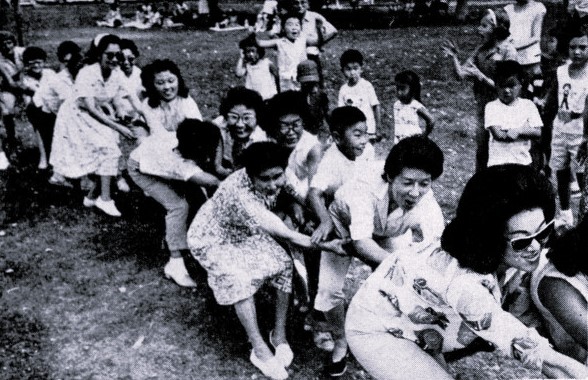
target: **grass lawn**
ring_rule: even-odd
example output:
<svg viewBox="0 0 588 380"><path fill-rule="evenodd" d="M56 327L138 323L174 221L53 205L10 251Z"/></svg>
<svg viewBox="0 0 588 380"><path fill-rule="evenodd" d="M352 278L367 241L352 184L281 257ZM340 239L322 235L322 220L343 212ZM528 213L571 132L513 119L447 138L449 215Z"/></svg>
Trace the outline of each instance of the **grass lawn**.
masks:
<svg viewBox="0 0 588 380"><path fill-rule="evenodd" d="M163 278L162 268L168 257L160 248L163 231L163 211L154 201L144 198L136 187L130 195L120 194L115 197L124 217L114 220L83 208L80 191L49 187L46 182L47 174L37 173L31 128L21 121L18 132L24 147L12 169L0 175L0 379L254 379L263 377L248 361L249 345L232 309L216 305L202 273L191 267L200 286L194 290L183 289ZM358 47L366 57L365 77L373 83L383 106L384 122L391 123L392 76L401 69L412 68L422 76L424 101L438 121L432 136L446 154L445 172L435 185L436 194L448 220L452 217L458 196L474 168L473 99L469 84L456 82L439 47L442 40L448 37L459 41L465 52L470 51L476 41L473 26L427 27L384 30L345 30L325 49L326 81L332 101L342 81L337 59L344 49ZM199 31L119 31L120 35L135 40L141 51L140 63L145 64L156 58L170 57L178 63L205 117L216 117L220 99L227 88L238 83L232 72L238 56L237 43L244 33L211 33ZM107 30L92 27L68 28L47 26L46 17L59 18L65 7L47 8L31 16L27 36L30 44L42 46L52 52L62 40L71 39L85 47L96 34ZM528 372L513 361L489 353L481 353L452 363L456 375L463 379L541 377L538 373ZM302 329L303 316L292 310L290 321L290 335L295 357L290 373L293 379L319 379L324 354L313 346L311 336ZM261 327L269 332L273 314L269 296L259 297ZM354 362L344 379L365 379L370 377ZM87 12L73 17L88 18L98 13L95 7L76 7ZM381 157L390 146L383 142L376 147Z"/></svg>

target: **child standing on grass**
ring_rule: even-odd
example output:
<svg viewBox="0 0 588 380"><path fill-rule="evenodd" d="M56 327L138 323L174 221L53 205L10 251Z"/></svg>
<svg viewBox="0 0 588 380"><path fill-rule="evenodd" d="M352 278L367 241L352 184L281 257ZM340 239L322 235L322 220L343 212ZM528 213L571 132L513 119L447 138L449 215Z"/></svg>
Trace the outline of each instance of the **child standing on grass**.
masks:
<svg viewBox="0 0 588 380"><path fill-rule="evenodd" d="M245 88L256 91L262 96L263 100L269 99L278 93L279 79L278 69L270 59L264 57L266 51L256 43L255 33L240 41L239 45L240 51L240 56L235 71L236 77L241 77L245 76Z"/></svg>
<svg viewBox="0 0 588 380"><path fill-rule="evenodd" d="M34 96L39 89L42 83L50 81L52 77L56 75L54 71L45 67L47 56L46 52L42 49L38 47L29 47L24 50L23 57L24 69L21 80L21 84L27 116L34 130L40 155L38 168L42 170L47 169L48 165L48 156L46 153L46 148L42 137L41 130L47 126L44 124L51 124L54 120L43 118L40 109L42 105Z"/></svg>
<svg viewBox="0 0 588 380"><path fill-rule="evenodd" d="M580 189L584 184L584 170L577 162L578 149L585 141L584 130L587 117L588 87L588 35L580 29L572 32L569 44L569 61L557 69L556 80L548 97L546 106L549 107L556 102L558 111L553 123L550 165L551 170L556 173L560 210L557 221L560 225L573 226L574 222L573 214L570 208L570 167L574 168Z"/></svg>
<svg viewBox="0 0 588 380"><path fill-rule="evenodd" d="M299 90L299 85L296 80L297 68L298 64L306 59L306 48L307 40L305 36L301 34L301 22L300 18L294 15L287 15L282 20L283 37L269 40L260 40L257 37L257 44L263 48L273 48L277 50L277 63L279 74L279 89L281 92L291 90Z"/></svg>
<svg viewBox="0 0 588 380"><path fill-rule="evenodd" d="M370 140L376 140L380 123L380 104L372 84L362 77L364 59L362 53L354 49L349 49L342 54L340 60L340 65L347 82L341 87L338 97L338 106L352 106L361 110L364 114L366 118L367 132L369 136Z"/></svg>
<svg viewBox="0 0 588 380"><path fill-rule="evenodd" d="M395 144L407 137L422 134L428 137L432 131L434 126L434 120L426 108L420 101L421 86L420 79L417 74L412 71L409 70L398 73L395 77L396 92L398 99L394 104L394 118L393 135ZM424 133L421 129L419 121L422 118L426 124Z"/></svg>
<svg viewBox="0 0 588 380"><path fill-rule="evenodd" d="M530 150L532 139L540 137L543 124L536 106L531 100L520 98L524 74L521 65L515 61L497 62L496 69L496 74L494 78L498 94L498 99L488 103L485 109L485 128L490 131L489 152L488 166L492 166L513 163L511 164L532 165L532 159Z"/></svg>

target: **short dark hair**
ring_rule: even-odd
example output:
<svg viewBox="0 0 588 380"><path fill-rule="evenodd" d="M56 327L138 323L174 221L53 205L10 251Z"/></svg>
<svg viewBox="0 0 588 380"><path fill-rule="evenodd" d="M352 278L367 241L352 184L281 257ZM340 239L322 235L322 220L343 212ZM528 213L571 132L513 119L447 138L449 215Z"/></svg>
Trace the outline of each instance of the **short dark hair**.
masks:
<svg viewBox="0 0 588 380"><path fill-rule="evenodd" d="M225 117L232 108L238 105L242 105L249 109L253 109L255 111L258 124L260 124L260 118L265 114L264 110L265 106L261 95L256 91L240 86L229 89L226 95L222 100L219 109L219 113Z"/></svg>
<svg viewBox="0 0 588 380"><path fill-rule="evenodd" d="M276 167L286 168L288 163L289 153L286 149L273 142L258 142L250 145L242 154L242 161L249 177L254 178L264 171Z"/></svg>
<svg viewBox="0 0 588 380"><path fill-rule="evenodd" d="M279 125L279 119L284 116L292 114L299 115L305 124L307 124L309 117L308 107L305 99L302 93L298 91L289 90L281 93L279 93L267 101L267 107L266 112L267 116L264 120L264 129L272 136L276 136Z"/></svg>
<svg viewBox="0 0 588 380"><path fill-rule="evenodd" d="M343 135L347 129L351 127L360 122L366 122L366 116L361 110L356 107L352 106L343 106L334 109L331 113L328 118L328 122L331 133L336 133L340 135Z"/></svg>
<svg viewBox="0 0 588 380"><path fill-rule="evenodd" d="M500 86L505 83L508 79L512 77L516 77L519 81L519 82L524 83L525 75L521 65L517 61L511 60L507 60L505 61L500 61L496 62L496 67L494 77L494 79L496 86Z"/></svg>
<svg viewBox="0 0 588 380"><path fill-rule="evenodd" d="M78 55L82 52L81 51L80 47L75 42L68 40L60 43L57 49L57 56L59 61L63 61L63 59L69 54L74 55Z"/></svg>
<svg viewBox="0 0 588 380"><path fill-rule="evenodd" d="M504 235L507 222L513 216L523 211L538 208L542 209L547 222L553 218L555 211L554 193L547 178L528 166L512 164L494 166L478 172L467 183L458 205L455 217L444 230L442 237L442 247L448 254L457 259L461 267L472 270L477 273L484 274L494 273L500 265L507 246L507 240Z"/></svg>
<svg viewBox="0 0 588 380"><path fill-rule="evenodd" d="M443 172L444 156L437 144L428 138L420 135L416 135L401 140L391 149L385 162L384 169L384 173L391 181L400 174L404 168L418 169L430 174L433 180L437 179Z"/></svg>
<svg viewBox="0 0 588 380"><path fill-rule="evenodd" d="M280 18L282 34L286 33L285 32L285 25L287 20L293 18L298 19L302 27L302 19L300 15L298 14L293 13L289 12L284 15L281 15Z"/></svg>
<svg viewBox="0 0 588 380"><path fill-rule="evenodd" d="M502 41L510 36L510 20L507 12L504 9L500 8L493 11L495 15L497 24L496 25L493 32L493 38L497 41Z"/></svg>
<svg viewBox="0 0 588 380"><path fill-rule="evenodd" d="M173 74L178 78L178 96L186 99L189 95L189 91L185 84L184 80L178 67L174 62L168 59L157 59L143 68L141 75L142 83L145 89L149 107L155 108L159 106L161 101L159 94L154 84L155 75L162 72L168 71Z"/></svg>
<svg viewBox="0 0 588 380"><path fill-rule="evenodd" d="M111 34L107 34L101 38L100 39L96 47L96 57L95 57L97 61L99 60L101 56L111 44L118 45L120 48L121 41L119 37L115 35Z"/></svg>
<svg viewBox="0 0 588 380"><path fill-rule="evenodd" d="M15 35L12 33L8 31L4 31L0 30L0 42L2 42L6 40L12 41L15 45L17 44L17 40Z"/></svg>
<svg viewBox="0 0 588 380"><path fill-rule="evenodd" d="M253 47L257 49L258 53L260 59L264 57L265 55L265 49L259 46L257 42L256 36L254 32L248 36L240 41L239 43L239 47L242 51L243 50L248 47Z"/></svg>
<svg viewBox="0 0 588 380"><path fill-rule="evenodd" d="M140 55L138 48L133 40L127 39L121 39L120 44L120 46L121 50L128 49L132 52L135 57L139 57Z"/></svg>
<svg viewBox="0 0 588 380"><path fill-rule="evenodd" d="M340 64L341 68L344 68L347 64L352 63L357 63L362 66L363 66L364 57L363 56L361 52L355 49L348 49L341 55L340 60Z"/></svg>
<svg viewBox="0 0 588 380"><path fill-rule="evenodd" d="M588 214L585 214L581 223L571 230L567 232L561 237L555 240L547 256L553 264L557 270L568 276L572 277L580 273L588 274L588 257L586 254L586 247L588 247Z"/></svg>
<svg viewBox="0 0 588 380"><path fill-rule="evenodd" d="M202 169L206 171L213 171L217 148L221 140L220 130L214 124L194 119L184 119L178 126L176 133L178 142L177 149L182 157L193 161Z"/></svg>
<svg viewBox="0 0 588 380"><path fill-rule="evenodd" d="M25 49L23 53L22 59L25 64L34 60L41 60L46 61L47 57L47 54L45 50L39 47L34 46L30 46Z"/></svg>

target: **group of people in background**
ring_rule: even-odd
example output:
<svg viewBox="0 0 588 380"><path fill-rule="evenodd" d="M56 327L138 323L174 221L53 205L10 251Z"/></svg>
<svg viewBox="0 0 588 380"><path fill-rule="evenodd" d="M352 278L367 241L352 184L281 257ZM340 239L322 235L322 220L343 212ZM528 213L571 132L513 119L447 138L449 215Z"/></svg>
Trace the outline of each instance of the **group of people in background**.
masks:
<svg viewBox="0 0 588 380"><path fill-rule="evenodd" d="M444 153L430 137L436 120L421 102L421 78L411 69L395 74L394 127L384 131L376 89L362 74L366 59L358 49L347 49L339 59L345 82L338 93L337 106L332 108L325 92L322 49L338 32L322 15L308 10L307 0L281 0L270 31L253 33L237 43L241 53L234 72L244 83L228 90L220 103L218 118L205 122L174 60L159 58L140 68L135 63L141 52L133 41L110 34L96 36L85 55L76 43L66 40L57 47L58 72L46 68L47 52L38 47L18 47L12 33L0 32L0 106L5 134L0 145L0 171L9 169L16 145L15 118L18 107L24 107L38 144L40 170L51 170L50 184L72 187L78 183L86 193L80 203L116 218L121 216L111 190L130 192L130 182L165 208L165 245L170 257L163 274L185 288L196 286L183 260L192 256L206 271L216 302L233 307L252 347L249 361L271 379L285 379L295 354L288 342L288 311L293 295L308 313L306 322L314 331L315 345L330 352L324 371L333 378L346 373L349 350L374 378L450 378L444 353L464 348L479 338L549 377L587 378L588 304L587 218L576 225L570 205L570 183L583 187L588 135L588 30L580 13L568 27L548 33L545 53L541 49L544 6L533 0L521 0L502 9L485 11L478 27L482 42L462 63L456 43L448 41L442 46L458 77L472 80L477 109L475 175L467 182L454 219L447 227L431 186L443 173ZM274 329L267 335L259 327L254 296L268 282L276 289ZM352 261L359 260L374 271L347 306L343 288ZM394 143L384 160L377 160L373 145L386 138ZM548 179L552 172L556 180L559 208ZM577 215L587 212L585 198ZM275 59L265 56L266 49L273 49Z"/></svg>

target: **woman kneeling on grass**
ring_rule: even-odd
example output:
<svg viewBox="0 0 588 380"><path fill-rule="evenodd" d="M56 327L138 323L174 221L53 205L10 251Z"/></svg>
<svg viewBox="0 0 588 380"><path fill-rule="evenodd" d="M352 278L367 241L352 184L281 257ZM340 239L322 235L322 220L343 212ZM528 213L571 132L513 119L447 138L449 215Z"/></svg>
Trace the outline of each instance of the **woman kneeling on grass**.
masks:
<svg viewBox="0 0 588 380"><path fill-rule="evenodd" d="M309 236L290 230L277 215L283 194L282 189L285 184L284 171L288 161L288 154L273 142L261 142L253 144L245 150L242 157L245 168L237 171L222 182L214 196L202 206L188 230L188 241L192 254L208 272L208 282L218 303L222 305L233 305L253 347L250 357L251 362L267 376L273 379L286 379L288 375L286 369L293 360L293 354L286 339L286 317L292 285L292 260L288 251L293 246L308 248L312 246ZM267 280L276 288L276 309L274 330L270 335L270 343L276 349L273 355L260 332L257 320L254 295ZM318 248L343 254L340 239L328 242L320 243Z"/></svg>
<svg viewBox="0 0 588 380"><path fill-rule="evenodd" d="M443 234L441 244L419 252L410 249L391 253L358 291L352 301L347 314L346 335L351 351L362 366L376 379L451 379L442 354L465 346L478 336L489 341L506 354L520 360L526 366L538 369L551 378L588 378L588 369L578 362L551 349L547 340L502 309L500 303L503 293L501 288L507 269L514 268L524 272L531 272L537 268L541 252L553 231L554 200L547 179L535 173L531 168L517 165L494 166L476 174L467 184L458 206L455 219L448 225Z"/></svg>
<svg viewBox="0 0 588 380"><path fill-rule="evenodd" d="M211 188L219 185L219 179L212 174L217 147L220 143L220 133L214 125L193 119L186 119L180 123L174 137L170 134L155 134L148 137L130 155L128 162L128 171L131 178L145 193L163 206L166 211L165 223L166 225L165 240L170 252L170 259L164 268L165 276L172 279L180 286L195 287L196 283L190 277L183 262L182 251L188 251L186 237L190 206L197 206L192 198L201 194L198 205L202 204L204 197L199 186Z"/></svg>

